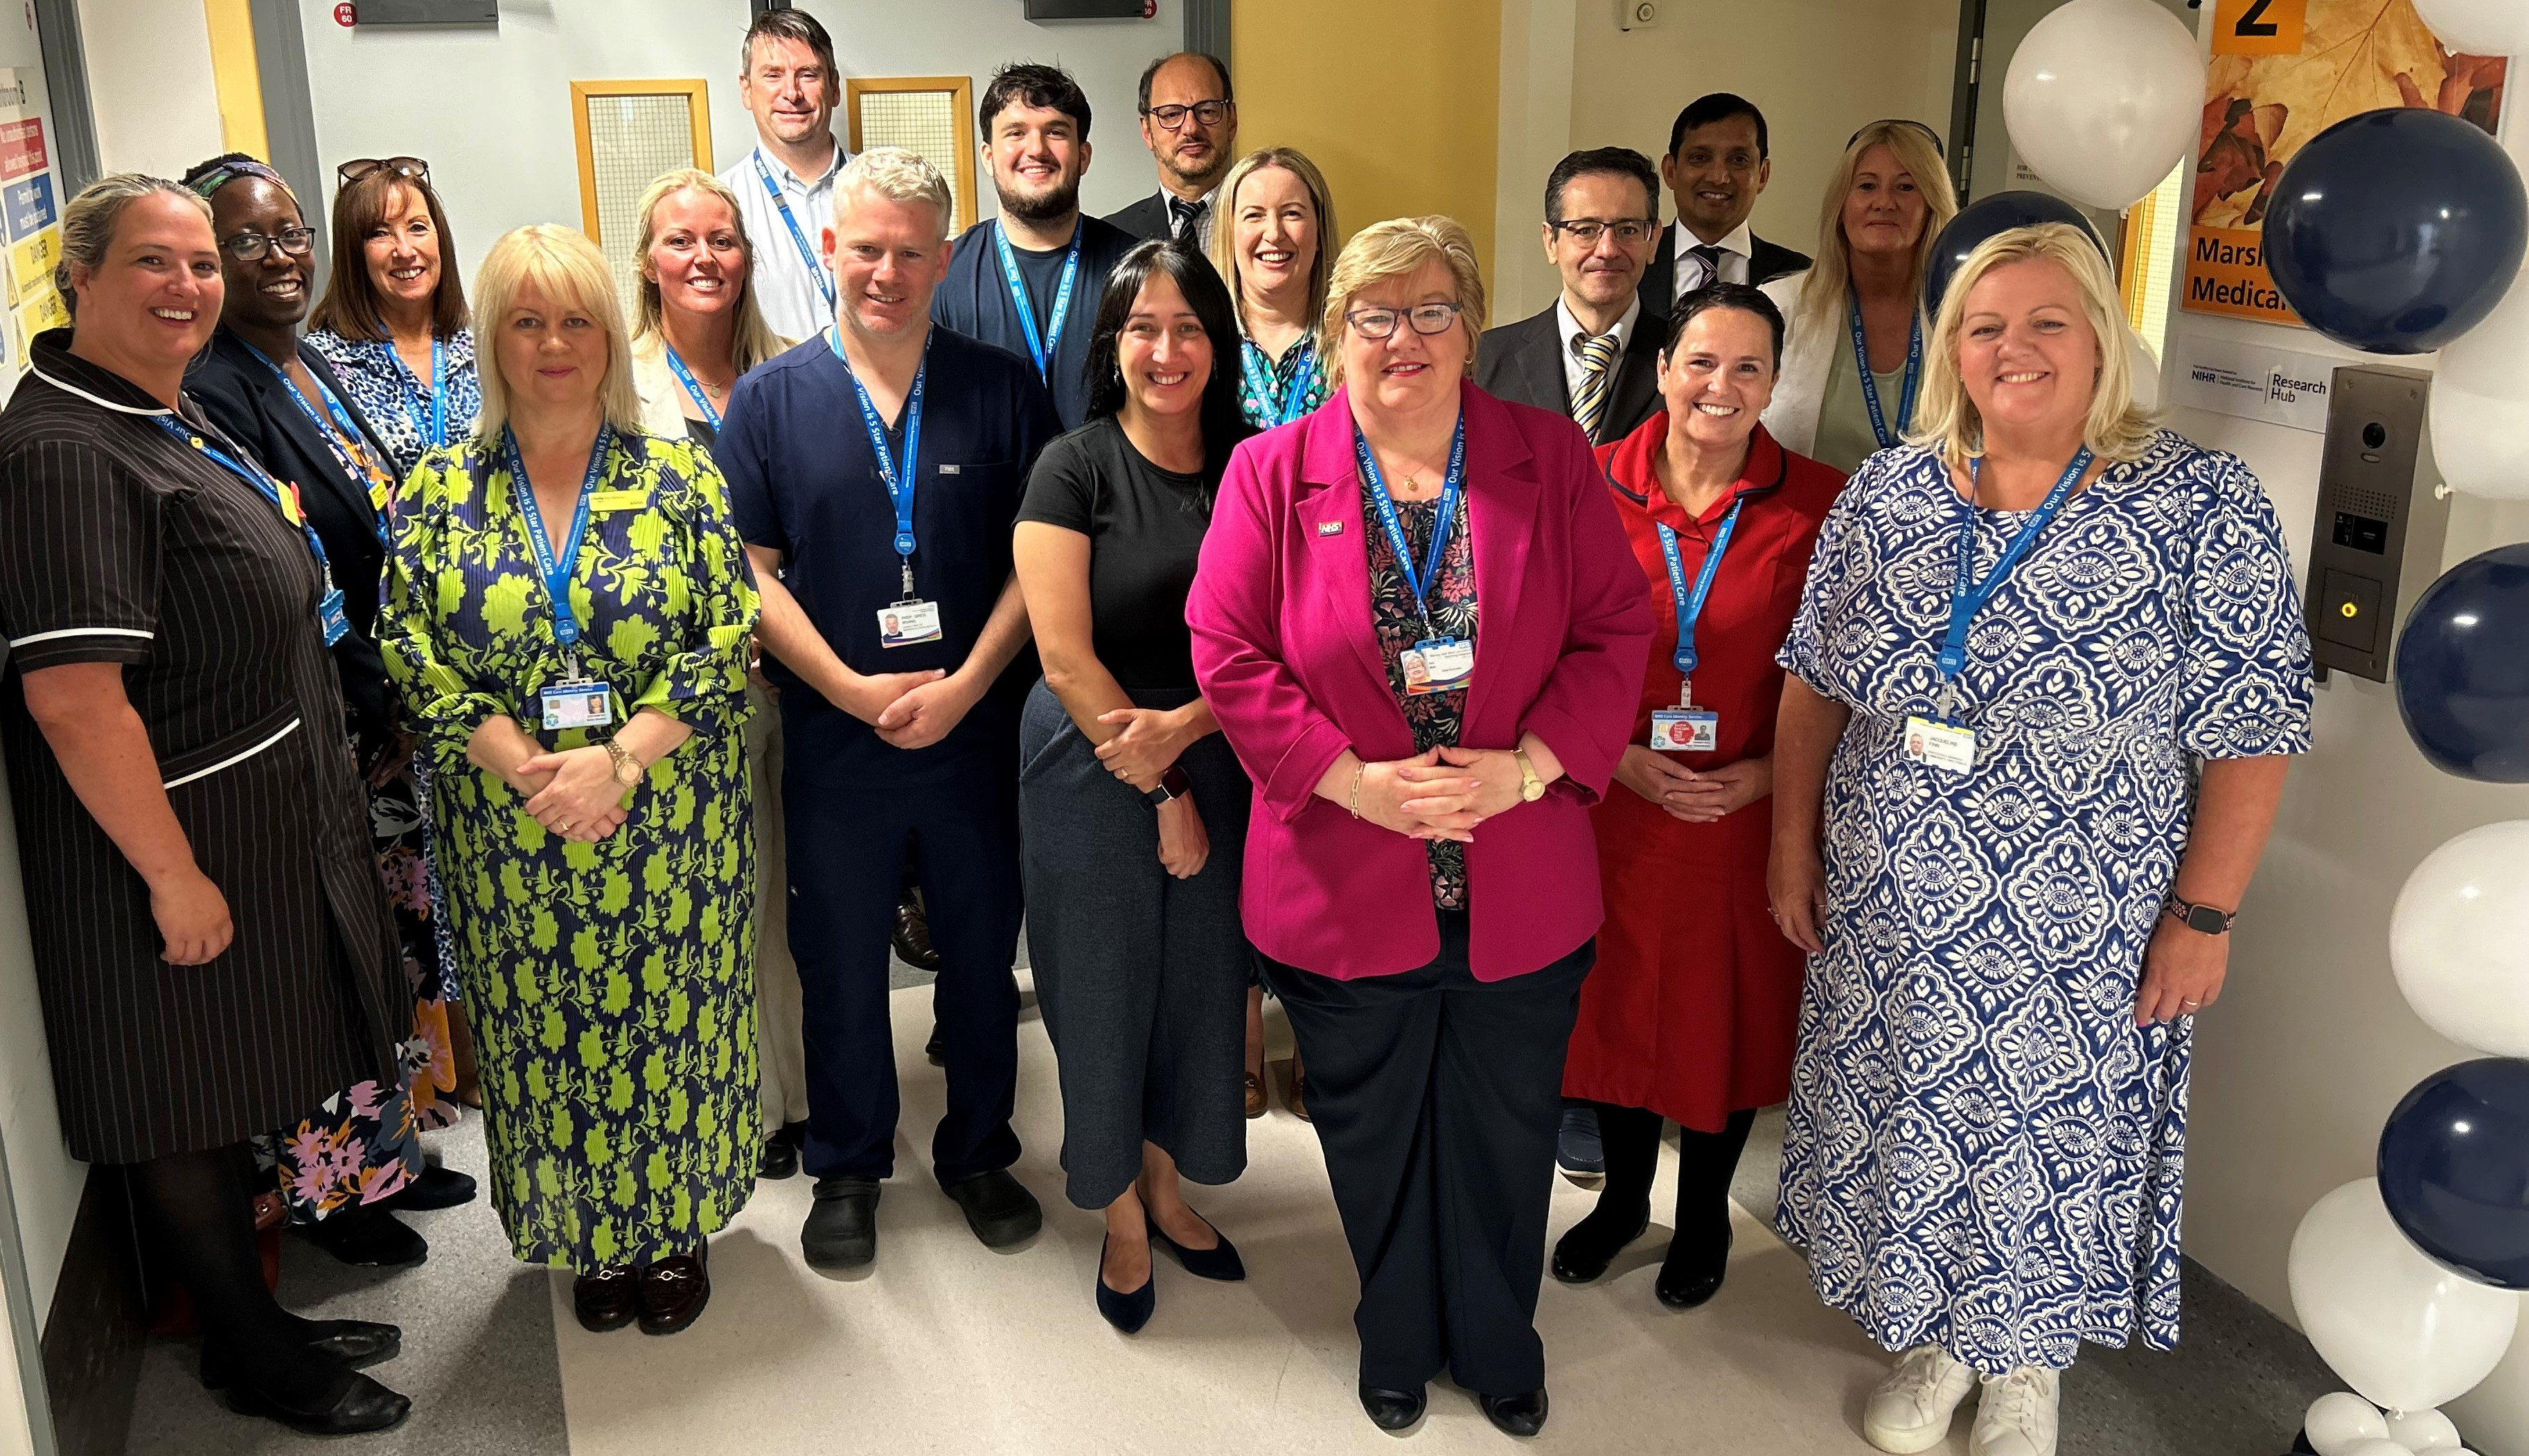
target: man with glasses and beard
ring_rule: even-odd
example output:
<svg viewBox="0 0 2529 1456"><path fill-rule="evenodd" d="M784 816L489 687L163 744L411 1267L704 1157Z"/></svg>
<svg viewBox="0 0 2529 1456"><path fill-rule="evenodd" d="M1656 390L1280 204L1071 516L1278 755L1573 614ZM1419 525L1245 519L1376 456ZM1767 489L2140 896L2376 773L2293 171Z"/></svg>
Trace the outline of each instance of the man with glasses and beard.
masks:
<svg viewBox="0 0 2529 1456"><path fill-rule="evenodd" d="M1214 194L1236 156L1237 111L1226 64L1209 54L1185 51L1155 60L1142 76L1138 97L1142 138L1156 159L1160 189L1105 219L1137 238L1150 241L1186 239L1208 255L1212 235Z"/></svg>
<svg viewBox="0 0 2529 1456"><path fill-rule="evenodd" d="M1108 222L1081 214L1078 189L1091 161L1089 101L1069 75L1057 67L1022 63L1004 67L994 76L979 106L980 147L998 199L999 217L979 222L957 239L932 307L933 320L946 329L1007 349L1030 362L1050 392L1063 429L1077 428L1084 421L1089 392L1084 372L1095 317L1107 276L1139 240Z"/></svg>

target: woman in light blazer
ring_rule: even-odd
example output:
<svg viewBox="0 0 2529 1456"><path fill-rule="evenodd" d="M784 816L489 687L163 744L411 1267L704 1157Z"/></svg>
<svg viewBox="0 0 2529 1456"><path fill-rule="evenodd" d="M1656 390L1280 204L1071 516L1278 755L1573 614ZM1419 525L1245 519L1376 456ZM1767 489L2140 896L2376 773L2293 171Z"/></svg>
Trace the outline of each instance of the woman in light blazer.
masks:
<svg viewBox="0 0 2529 1456"><path fill-rule="evenodd" d="M1241 914L1310 1067L1310 1103L1362 1285L1360 1398L1375 1425L1398 1430L1423 1416L1426 1382L1445 1369L1504 1431L1533 1435L1546 1420L1543 1351L1534 1328L1566 1046L1603 909L1588 807L1603 795L1629 733L1653 619L1587 439L1565 416L1494 400L1466 382L1485 305L1472 243L1453 220L1421 217L1376 224L1355 237L1335 265L1324 323L1340 389L1320 409L1240 446L1222 483L1187 610L1198 682L1256 787Z"/></svg>

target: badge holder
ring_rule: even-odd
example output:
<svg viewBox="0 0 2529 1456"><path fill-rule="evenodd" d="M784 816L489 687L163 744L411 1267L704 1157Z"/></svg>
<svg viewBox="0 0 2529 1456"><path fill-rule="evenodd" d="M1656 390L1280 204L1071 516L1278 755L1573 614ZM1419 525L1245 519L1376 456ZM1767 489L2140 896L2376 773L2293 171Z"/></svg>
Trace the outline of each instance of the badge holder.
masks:
<svg viewBox="0 0 2529 1456"><path fill-rule="evenodd" d="M584 675L579 656L573 648L565 656L566 679L544 687L540 694L541 719L543 729L550 731L571 728L601 728L613 724L611 691L605 682Z"/></svg>
<svg viewBox="0 0 2529 1456"><path fill-rule="evenodd" d="M910 565L902 566L902 598L876 612L883 648L894 648L938 641L942 637L939 604L917 598Z"/></svg>
<svg viewBox="0 0 2529 1456"><path fill-rule="evenodd" d="M1657 752L1717 752L1718 716L1716 712L1696 708L1693 701L1691 679L1682 679L1679 706L1673 709L1662 709L1653 711L1648 746Z"/></svg>
<svg viewBox="0 0 2529 1456"><path fill-rule="evenodd" d="M1976 733L1961 722L1964 706L1955 678L1944 682L1938 718L1915 715L1906 719L1904 752L1907 759L1954 774L1966 774L1975 764Z"/></svg>
<svg viewBox="0 0 2529 1456"><path fill-rule="evenodd" d="M1466 687L1472 678L1475 655L1474 644L1444 635L1420 640L1412 647L1399 654L1408 696L1422 696L1458 690Z"/></svg>

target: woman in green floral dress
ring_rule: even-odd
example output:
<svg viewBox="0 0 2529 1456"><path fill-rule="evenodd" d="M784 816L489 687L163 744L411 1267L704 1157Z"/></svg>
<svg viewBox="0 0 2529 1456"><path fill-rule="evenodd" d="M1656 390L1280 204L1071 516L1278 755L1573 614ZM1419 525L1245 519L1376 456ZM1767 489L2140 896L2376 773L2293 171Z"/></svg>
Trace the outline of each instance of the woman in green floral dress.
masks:
<svg viewBox="0 0 2529 1456"><path fill-rule="evenodd" d="M704 1242L741 1208L754 1180L757 1083L749 783L742 744L747 645L758 603L718 470L691 443L640 434L624 328L605 258L578 233L533 226L505 237L486 257L476 289L486 352L483 409L469 438L424 455L401 492L379 638L437 774L433 806L458 976L479 1040L493 1196L518 1259L576 1270L575 1307L589 1328L682 1329L709 1298Z"/></svg>

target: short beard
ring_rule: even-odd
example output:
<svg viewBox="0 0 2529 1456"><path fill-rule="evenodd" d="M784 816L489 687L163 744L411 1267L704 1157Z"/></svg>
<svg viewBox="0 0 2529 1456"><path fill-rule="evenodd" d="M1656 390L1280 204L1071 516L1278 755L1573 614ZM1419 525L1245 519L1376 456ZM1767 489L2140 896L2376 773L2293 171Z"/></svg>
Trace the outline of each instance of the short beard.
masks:
<svg viewBox="0 0 2529 1456"><path fill-rule="evenodd" d="M1207 172L1199 174L1185 171L1175 163L1173 152L1159 159L1159 166L1180 186L1207 195L1215 189L1227 171L1231 161L1225 151L1215 147L1213 154L1213 164Z"/></svg>
<svg viewBox="0 0 2529 1456"><path fill-rule="evenodd" d="M996 185L995 189L1000 209L1004 214L1026 223L1039 223L1054 221L1074 212L1078 206L1079 181L1075 178L1060 185L1040 197L1031 198L1017 194Z"/></svg>

